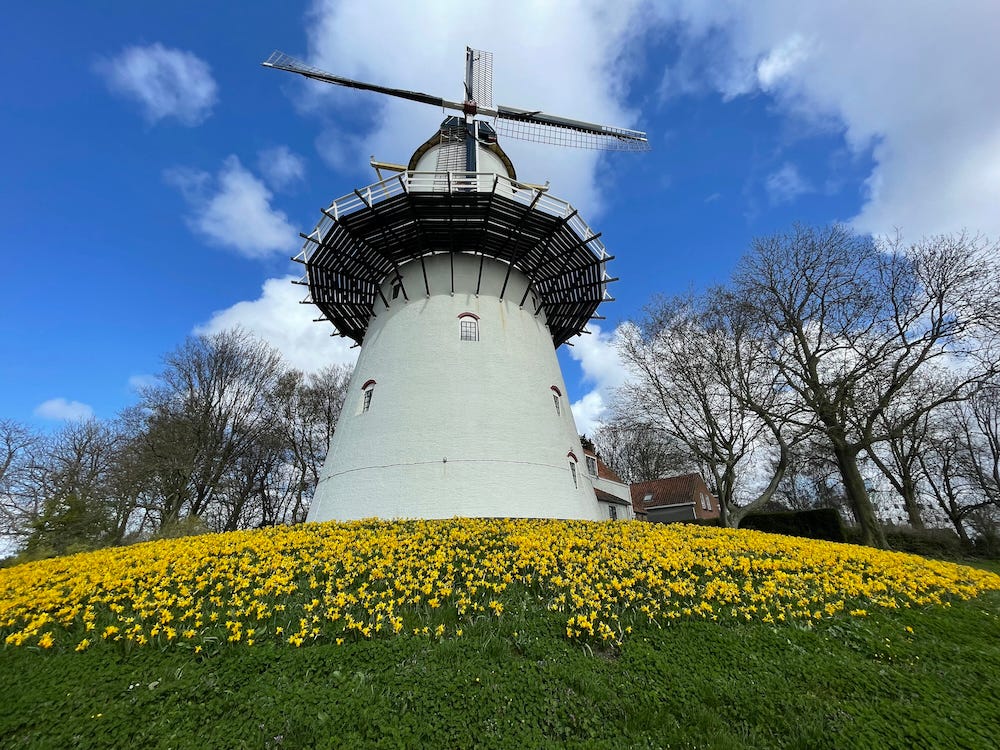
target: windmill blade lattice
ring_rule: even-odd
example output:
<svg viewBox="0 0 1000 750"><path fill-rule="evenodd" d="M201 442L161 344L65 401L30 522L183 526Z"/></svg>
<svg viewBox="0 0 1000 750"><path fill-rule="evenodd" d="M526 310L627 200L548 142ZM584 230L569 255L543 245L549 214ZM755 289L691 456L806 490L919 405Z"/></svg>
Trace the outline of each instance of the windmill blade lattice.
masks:
<svg viewBox="0 0 1000 750"><path fill-rule="evenodd" d="M597 126L583 127L542 120L539 116L523 117L508 117L501 113L493 123L498 134L521 140L579 148L610 151L623 151L636 152L649 151L650 147L645 132L622 129L606 126Z"/></svg>
<svg viewBox="0 0 1000 750"><path fill-rule="evenodd" d="M493 56L491 52L467 48L467 55L471 74L470 89L471 98L480 108L492 109L493 105L492 98L492 80Z"/></svg>

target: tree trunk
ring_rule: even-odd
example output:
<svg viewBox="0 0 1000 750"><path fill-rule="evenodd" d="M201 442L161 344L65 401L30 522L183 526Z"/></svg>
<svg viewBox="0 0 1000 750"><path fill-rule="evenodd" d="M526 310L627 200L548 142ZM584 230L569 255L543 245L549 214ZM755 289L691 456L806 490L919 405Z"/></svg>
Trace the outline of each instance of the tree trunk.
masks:
<svg viewBox="0 0 1000 750"><path fill-rule="evenodd" d="M904 478L901 494L907 514L909 525L916 530L922 530L926 528L922 518L921 512L917 498L917 490L914 482Z"/></svg>
<svg viewBox="0 0 1000 750"><path fill-rule="evenodd" d="M845 494L861 527L862 533L862 544L883 549L888 547L884 532L877 518L857 462L857 451L834 441L833 449L844 486Z"/></svg>

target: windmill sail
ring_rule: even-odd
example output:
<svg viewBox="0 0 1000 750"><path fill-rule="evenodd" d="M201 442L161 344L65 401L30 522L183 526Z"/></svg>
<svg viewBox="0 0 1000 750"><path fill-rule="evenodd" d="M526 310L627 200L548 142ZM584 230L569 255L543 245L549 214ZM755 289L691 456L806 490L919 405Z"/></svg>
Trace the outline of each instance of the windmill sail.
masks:
<svg viewBox="0 0 1000 750"><path fill-rule="evenodd" d="M492 105L492 53L467 47L466 57L465 102L457 102L420 92L382 86L337 76L309 65L277 50L262 64L267 67L284 70L316 80L361 90L365 90L462 112L470 126L475 116L492 118L496 132L517 139L582 148L615 151L649 151L649 143L645 132L597 124L544 113L540 111Z"/></svg>
<svg viewBox="0 0 1000 750"><path fill-rule="evenodd" d="M409 100L462 111L463 105L458 102L451 102L442 98L420 92L399 89L362 82L334 75L309 65L280 51L276 51L261 65L299 74L312 79L361 90L371 91Z"/></svg>

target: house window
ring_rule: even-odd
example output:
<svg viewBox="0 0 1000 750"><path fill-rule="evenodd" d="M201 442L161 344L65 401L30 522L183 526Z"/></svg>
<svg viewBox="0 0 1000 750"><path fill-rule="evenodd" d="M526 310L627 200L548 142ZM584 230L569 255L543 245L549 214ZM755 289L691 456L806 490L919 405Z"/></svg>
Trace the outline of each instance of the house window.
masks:
<svg viewBox="0 0 1000 750"><path fill-rule="evenodd" d="M585 457L587 469L589 474L594 477L598 477L598 472L597 459L594 457L589 455Z"/></svg>
<svg viewBox="0 0 1000 750"><path fill-rule="evenodd" d="M479 341L478 317L470 313L464 313L459 316L460 324L460 341Z"/></svg>
<svg viewBox="0 0 1000 750"><path fill-rule="evenodd" d="M572 459L569 463L572 478L574 486L574 488L578 488L578 481L576 463Z"/></svg>
<svg viewBox="0 0 1000 750"><path fill-rule="evenodd" d="M613 504L609 504L609 516L610 520L617 520L617 507Z"/></svg>

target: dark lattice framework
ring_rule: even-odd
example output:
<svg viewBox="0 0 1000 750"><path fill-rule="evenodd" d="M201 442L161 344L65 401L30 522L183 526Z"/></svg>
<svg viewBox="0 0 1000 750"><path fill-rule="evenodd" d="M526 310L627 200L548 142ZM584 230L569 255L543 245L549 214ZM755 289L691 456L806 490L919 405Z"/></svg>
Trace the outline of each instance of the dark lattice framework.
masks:
<svg viewBox="0 0 1000 750"><path fill-rule="evenodd" d="M305 264L307 272L300 283L308 285L310 293L305 302L315 303L340 334L361 344L371 317L390 304L380 287L388 277L393 280L393 294L401 292L405 299L430 293L426 275L407 278L405 287L398 268L404 263L438 253L461 253L505 262L510 267L499 297L506 295L511 267L527 275L530 286L517 301L522 307L534 300L534 314L544 311L555 347L581 333L601 302L612 299L605 288L612 281L605 269L612 256L571 205L532 187L493 173L437 172L406 172L393 179L379 182L334 201L312 233L301 236L307 241L296 260Z"/></svg>

